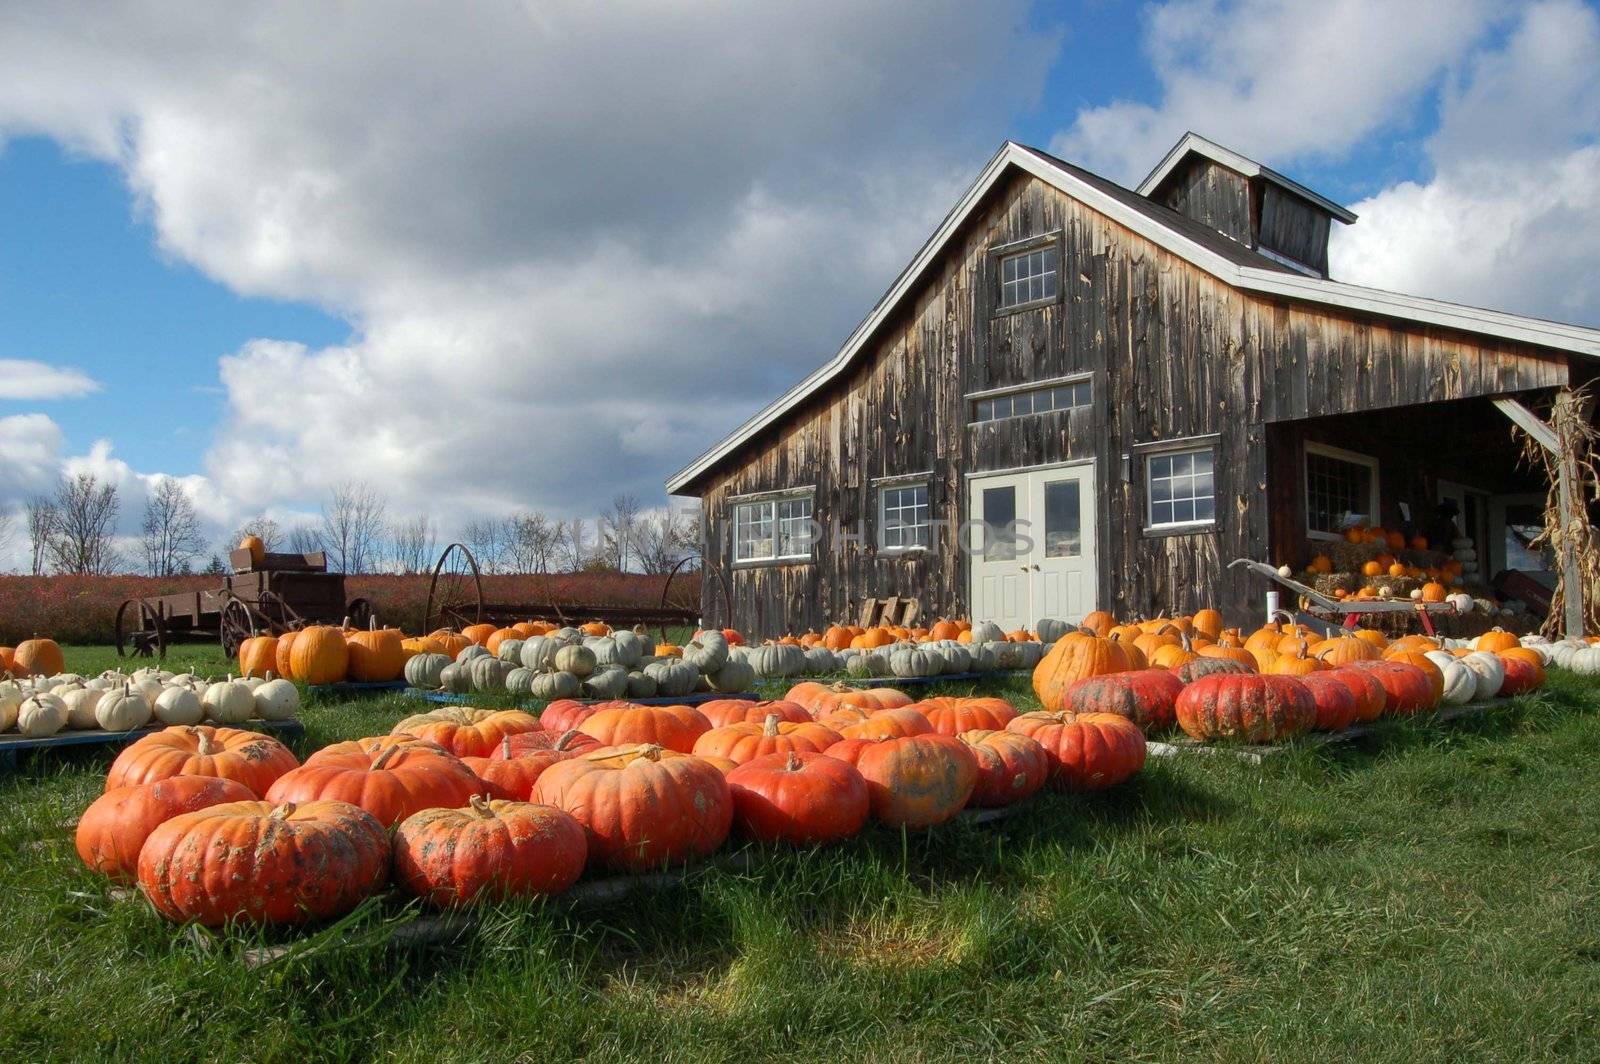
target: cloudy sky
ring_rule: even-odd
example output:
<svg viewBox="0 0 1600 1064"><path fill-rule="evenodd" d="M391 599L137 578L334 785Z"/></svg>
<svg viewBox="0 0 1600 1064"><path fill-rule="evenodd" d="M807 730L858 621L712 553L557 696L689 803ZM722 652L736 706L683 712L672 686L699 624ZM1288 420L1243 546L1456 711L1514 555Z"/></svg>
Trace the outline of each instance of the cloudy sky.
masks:
<svg viewBox="0 0 1600 1064"><path fill-rule="evenodd" d="M152 477L182 477L215 535L264 510L286 521L313 511L331 484L358 477L383 487L396 517L428 512L445 528L530 506L563 516L589 515L619 490L662 503L662 479L832 353L1004 138L1038 144L1130 185L1189 127L1289 173L1362 215L1336 236L1332 272L1341 279L1598 326L1600 310L1600 6L1582 1L1394 0L985 3L594 4L549 0L407 3L190 4L8 0L0 9L0 512L78 469L117 481L131 532Z"/></svg>

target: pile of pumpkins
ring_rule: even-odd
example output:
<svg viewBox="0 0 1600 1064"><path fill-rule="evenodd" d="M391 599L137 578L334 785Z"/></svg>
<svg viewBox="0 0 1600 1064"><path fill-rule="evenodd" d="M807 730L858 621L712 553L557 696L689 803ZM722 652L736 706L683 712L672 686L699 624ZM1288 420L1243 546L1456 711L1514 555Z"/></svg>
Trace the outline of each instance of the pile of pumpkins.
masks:
<svg viewBox="0 0 1600 1064"><path fill-rule="evenodd" d="M1120 713L1151 734L1175 723L1195 739L1236 739L1259 742L1280 741L1313 729L1336 731L1388 714L1408 714L1535 690L1544 683L1546 667L1566 659L1600 671L1600 648L1587 643L1551 644L1539 636L1520 637L1497 628L1473 640L1443 640L1415 634L1391 640L1379 632L1361 629L1322 634L1291 621L1266 624L1247 635L1224 627L1217 611L1203 610L1188 616L1121 624L1105 612L1088 615L1083 626L1058 640L1033 672L1033 688L1047 710Z"/></svg>
<svg viewBox="0 0 1600 1064"><path fill-rule="evenodd" d="M269 736L224 727L174 726L131 743L110 766L104 793L85 810L76 828L76 849L87 867L116 881L136 884L164 918L208 925L294 923L337 917L391 882L400 892L442 907L565 891L586 872L639 873L708 856L734 833L764 843L810 846L849 838L874 822L893 830L932 827L969 808L993 808L1025 801L1046 788L1087 793L1116 786L1141 771L1147 754L1143 734L1122 717L1019 712L999 698L939 698L918 702L889 687L868 691L803 682L775 701L723 699L697 707L554 701L538 717L520 710L444 708L400 721L390 734L337 743L299 760Z"/></svg>
<svg viewBox="0 0 1600 1064"><path fill-rule="evenodd" d="M208 721L219 724L240 724L254 719L281 720L293 718L300 704L297 686L283 679L247 677L215 680L147 668L128 673L113 670L91 677L62 672L20 680L0 680L0 732L13 730L27 738L44 738L66 730L132 731L152 724L185 725Z"/></svg>

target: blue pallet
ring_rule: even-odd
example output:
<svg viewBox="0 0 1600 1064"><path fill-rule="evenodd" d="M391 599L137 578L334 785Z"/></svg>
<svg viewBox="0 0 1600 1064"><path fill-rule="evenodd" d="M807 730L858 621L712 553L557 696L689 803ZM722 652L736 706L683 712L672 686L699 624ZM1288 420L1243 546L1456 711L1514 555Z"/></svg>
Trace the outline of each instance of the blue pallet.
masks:
<svg viewBox="0 0 1600 1064"><path fill-rule="evenodd" d="M48 737L19 737L0 740L0 771L10 770L15 766L20 751L70 746L97 745L125 745L145 736L164 730L168 725L156 724L127 732L110 732L99 729L61 732ZM274 731L291 738L304 734L305 727L297 718L281 721L254 720L228 727ZM211 722L201 722L213 727Z"/></svg>
<svg viewBox="0 0 1600 1064"><path fill-rule="evenodd" d="M325 695L399 692L407 689L406 680L400 680L373 682L343 682L321 685L308 685L307 690L310 694Z"/></svg>
<svg viewBox="0 0 1600 1064"><path fill-rule="evenodd" d="M675 697L627 698L620 700L639 705L695 705L714 700L724 699L761 700L761 695L752 692L730 693L708 692ZM469 704L473 696L468 695L408 688L404 692L406 696L443 704ZM538 704L539 700L518 700L506 699L518 705L529 705ZM576 699L580 703L589 704L610 700L596 699Z"/></svg>

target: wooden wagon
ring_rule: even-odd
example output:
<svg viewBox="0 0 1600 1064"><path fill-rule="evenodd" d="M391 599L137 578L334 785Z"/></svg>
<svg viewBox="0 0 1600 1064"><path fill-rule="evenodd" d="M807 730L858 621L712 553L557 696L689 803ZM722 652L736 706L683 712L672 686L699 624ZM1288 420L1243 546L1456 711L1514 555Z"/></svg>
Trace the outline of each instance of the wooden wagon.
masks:
<svg viewBox="0 0 1600 1064"><path fill-rule="evenodd" d="M1330 598L1307 585L1284 575L1268 564L1241 557L1230 563L1229 568L1242 566L1292 591L1299 597L1304 609L1317 619L1351 629L1357 627L1364 616L1383 615L1415 615L1426 633L1431 636L1437 635L1433 619L1445 616L1457 616L1459 611L1452 604L1439 602Z"/></svg>
<svg viewBox="0 0 1600 1064"><path fill-rule="evenodd" d="M261 634L278 635L311 624L337 624L347 617L353 625L365 626L373 613L368 599L345 599L344 573L328 572L324 553L267 553L259 565L253 563L249 550L233 550L228 557L233 571L223 576L220 588L126 600L120 605L115 618L116 646L120 656L164 656L169 642L217 639L226 655L234 657L242 640Z"/></svg>

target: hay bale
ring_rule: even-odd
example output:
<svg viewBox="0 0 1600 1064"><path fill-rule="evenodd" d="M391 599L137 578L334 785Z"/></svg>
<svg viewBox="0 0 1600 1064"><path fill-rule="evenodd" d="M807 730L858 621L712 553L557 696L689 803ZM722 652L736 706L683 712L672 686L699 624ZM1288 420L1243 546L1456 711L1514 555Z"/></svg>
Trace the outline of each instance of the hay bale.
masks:
<svg viewBox="0 0 1600 1064"><path fill-rule="evenodd" d="M1381 544L1355 544L1342 540L1335 542L1320 543L1317 548L1332 560L1336 572L1359 572L1364 563L1375 558L1385 550Z"/></svg>
<svg viewBox="0 0 1600 1064"><path fill-rule="evenodd" d="M1335 597L1335 592L1341 590L1348 594L1353 593L1360 587L1360 579L1357 574L1350 572L1334 572L1315 576L1314 580L1309 581L1312 587L1321 594L1330 598Z"/></svg>

